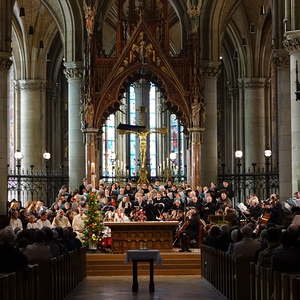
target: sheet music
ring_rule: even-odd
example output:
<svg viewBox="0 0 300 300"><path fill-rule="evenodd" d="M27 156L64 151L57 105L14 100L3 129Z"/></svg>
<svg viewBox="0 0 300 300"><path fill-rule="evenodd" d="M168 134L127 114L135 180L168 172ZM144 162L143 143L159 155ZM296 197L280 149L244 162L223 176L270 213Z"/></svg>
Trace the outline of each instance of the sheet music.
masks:
<svg viewBox="0 0 300 300"><path fill-rule="evenodd" d="M240 203L236 206L243 212L246 212L247 210L247 208L244 203Z"/></svg>

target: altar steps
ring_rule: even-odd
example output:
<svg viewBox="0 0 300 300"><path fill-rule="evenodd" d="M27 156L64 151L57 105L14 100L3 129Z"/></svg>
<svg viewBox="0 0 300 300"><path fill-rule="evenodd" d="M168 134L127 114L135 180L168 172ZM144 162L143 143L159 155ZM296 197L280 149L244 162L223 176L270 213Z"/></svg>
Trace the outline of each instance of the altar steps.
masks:
<svg viewBox="0 0 300 300"><path fill-rule="evenodd" d="M125 265L124 258L125 258L123 254L89 254L88 252L86 262L87 272L87 276L130 276L132 271L132 267L131 263ZM174 253L160 253L163 261L162 265L155 266L155 275L200 275L200 253L180 253L176 252ZM139 263L138 272L139 270L139 275L149 275L149 263Z"/></svg>

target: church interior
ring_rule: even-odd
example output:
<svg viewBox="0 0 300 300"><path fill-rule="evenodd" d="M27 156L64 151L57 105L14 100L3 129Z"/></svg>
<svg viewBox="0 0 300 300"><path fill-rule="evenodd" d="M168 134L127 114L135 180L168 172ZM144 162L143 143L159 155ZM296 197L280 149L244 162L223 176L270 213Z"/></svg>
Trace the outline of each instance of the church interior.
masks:
<svg viewBox="0 0 300 300"><path fill-rule="evenodd" d="M300 0L0 0L0 300L105 299L196 299L269 300L300 299L300 64Z"/></svg>

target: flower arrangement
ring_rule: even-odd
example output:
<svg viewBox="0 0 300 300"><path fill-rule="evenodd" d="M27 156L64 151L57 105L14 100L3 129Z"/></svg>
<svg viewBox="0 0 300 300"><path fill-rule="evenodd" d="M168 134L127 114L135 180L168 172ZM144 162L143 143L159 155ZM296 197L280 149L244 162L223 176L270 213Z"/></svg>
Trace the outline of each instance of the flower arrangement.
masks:
<svg viewBox="0 0 300 300"><path fill-rule="evenodd" d="M95 245L97 247L98 244L101 239L101 234L104 227L103 224L103 217L102 213L99 208L99 202L96 193L92 193L87 196L87 203L88 207L86 213L85 213L87 217L85 221L85 225L83 233L84 239L84 246L89 247L89 249L91 245Z"/></svg>

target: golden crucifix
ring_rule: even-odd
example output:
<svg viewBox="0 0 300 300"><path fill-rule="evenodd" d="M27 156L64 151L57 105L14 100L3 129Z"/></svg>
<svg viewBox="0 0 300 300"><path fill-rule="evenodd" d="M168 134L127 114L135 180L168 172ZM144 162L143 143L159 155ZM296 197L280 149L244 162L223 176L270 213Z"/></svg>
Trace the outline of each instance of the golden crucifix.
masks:
<svg viewBox="0 0 300 300"><path fill-rule="evenodd" d="M146 167L147 151L147 138L149 134L153 133L166 134L167 132L167 128L157 128L148 130L145 126L139 126L123 124L119 124L117 128L119 133L122 134L134 134L138 135L139 139L139 143L140 147L139 146L140 154L139 152L141 166L140 164L140 166L138 183L149 183L148 176L148 171Z"/></svg>

